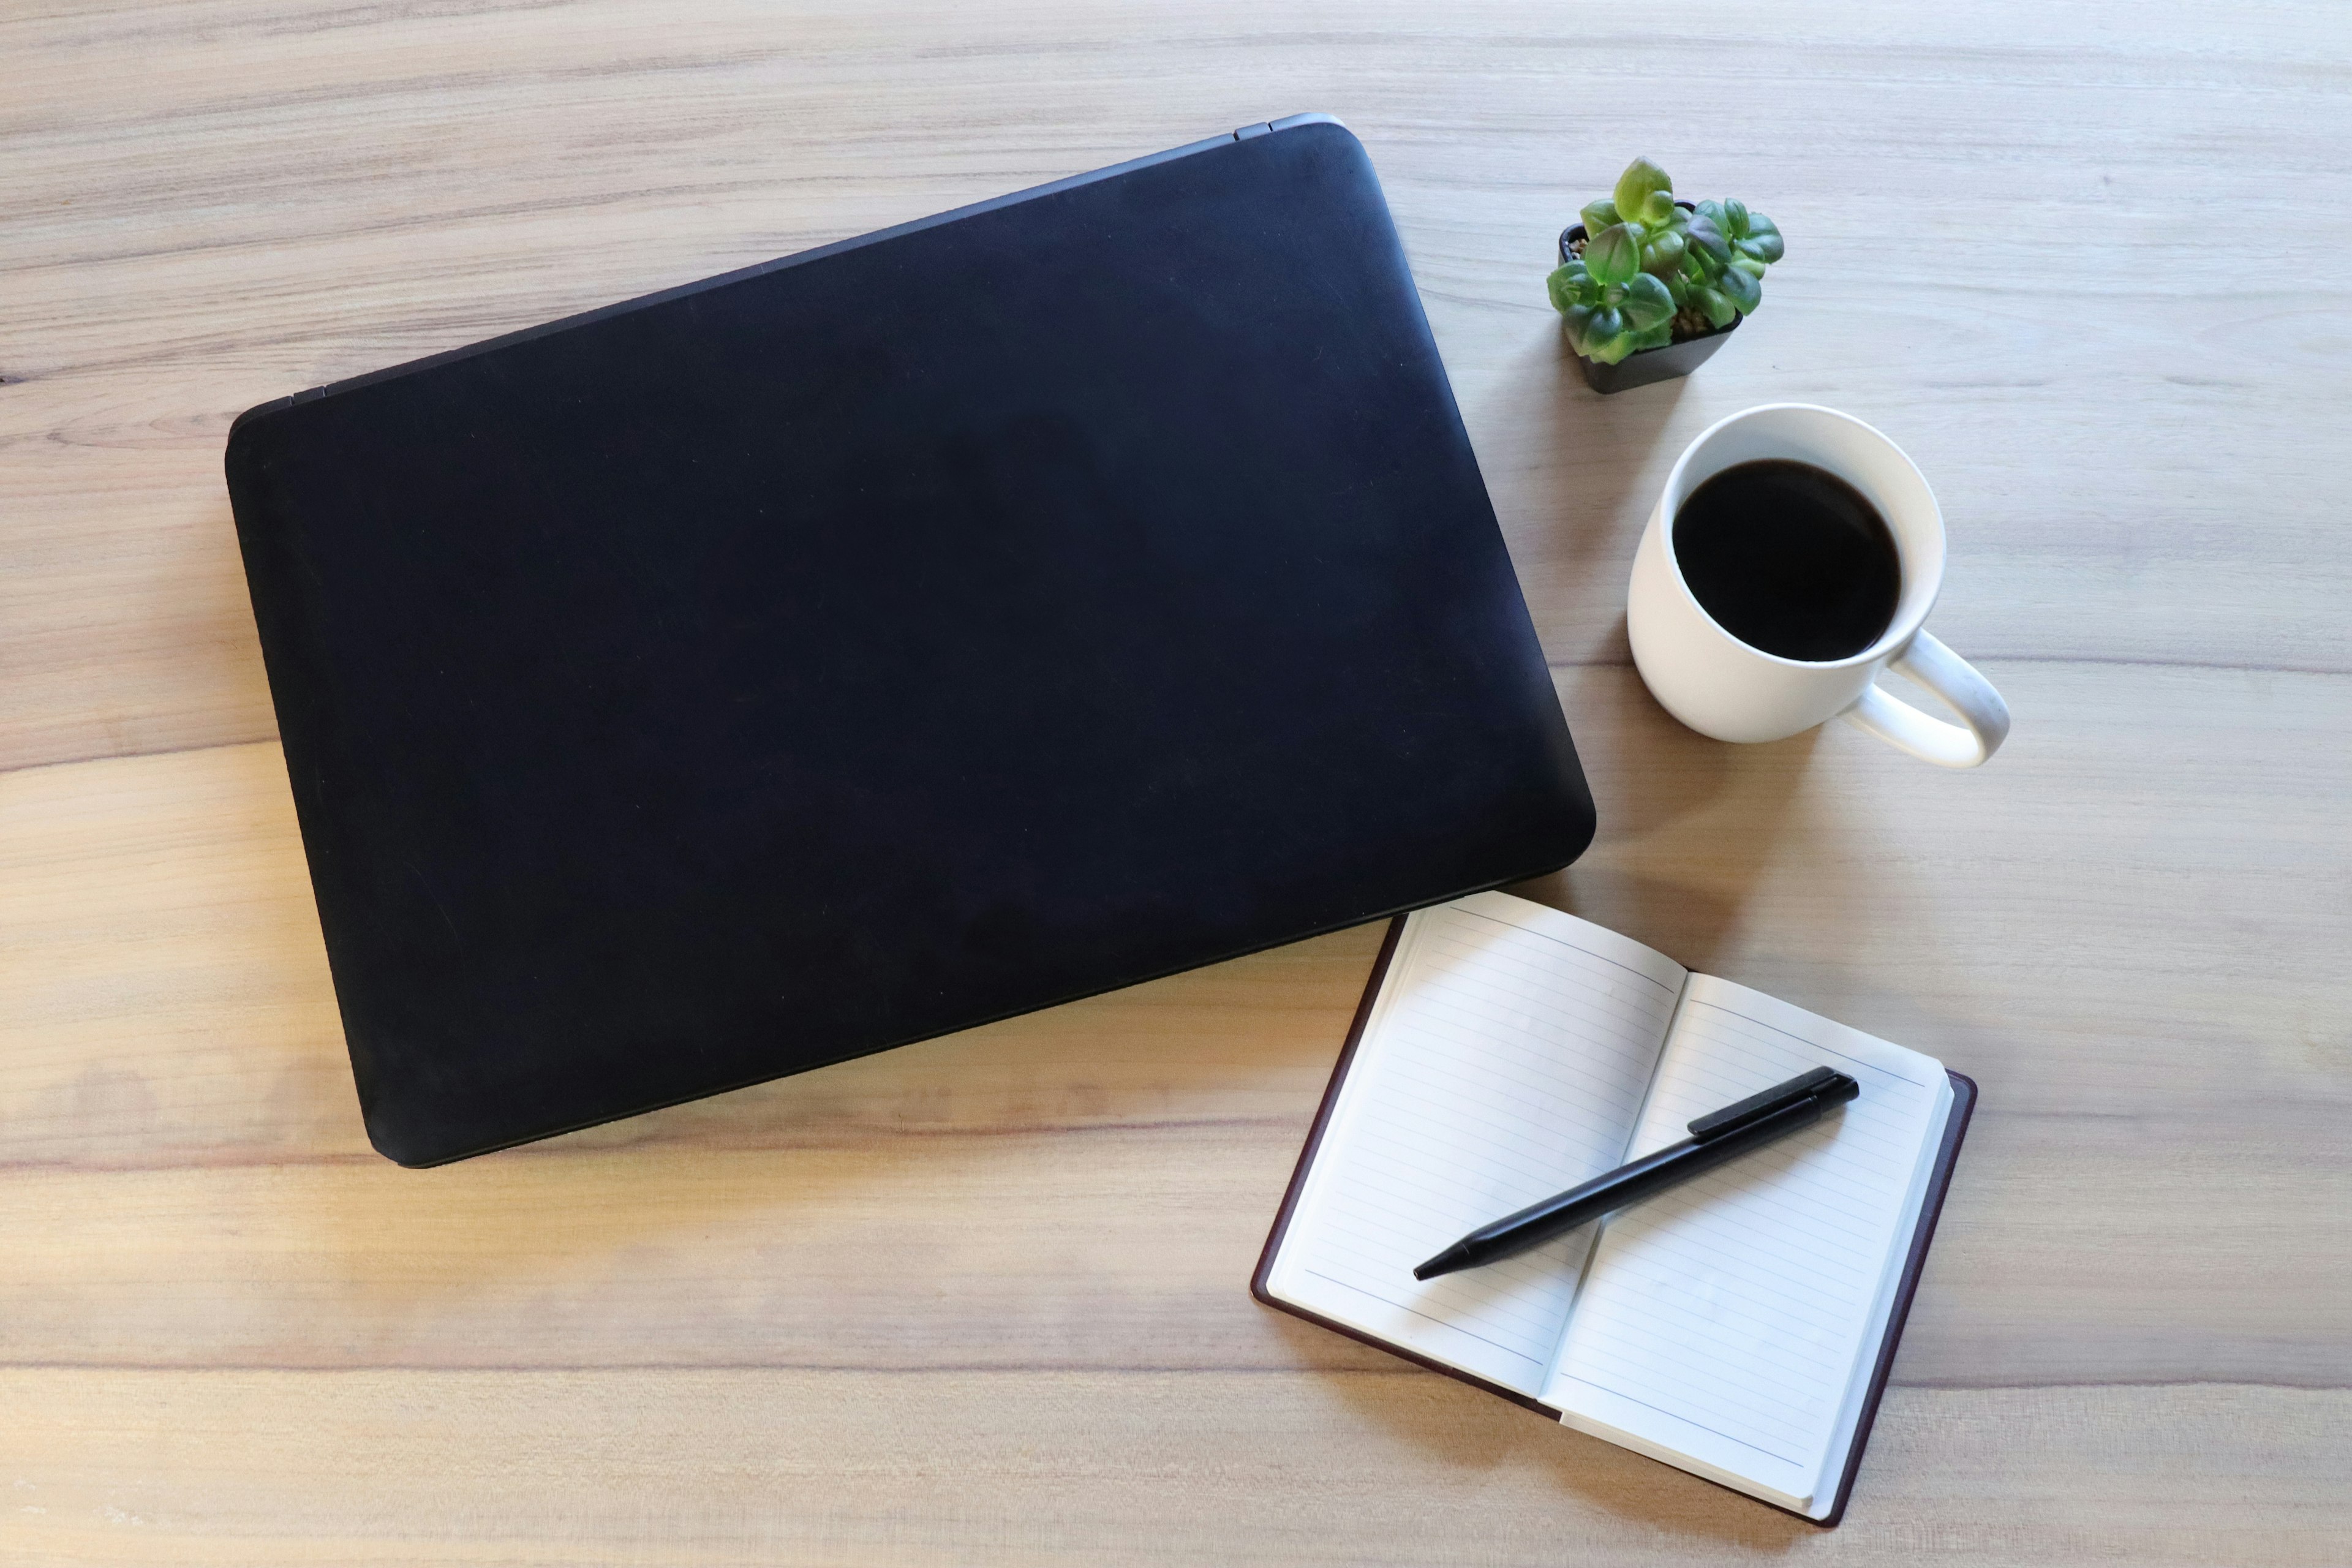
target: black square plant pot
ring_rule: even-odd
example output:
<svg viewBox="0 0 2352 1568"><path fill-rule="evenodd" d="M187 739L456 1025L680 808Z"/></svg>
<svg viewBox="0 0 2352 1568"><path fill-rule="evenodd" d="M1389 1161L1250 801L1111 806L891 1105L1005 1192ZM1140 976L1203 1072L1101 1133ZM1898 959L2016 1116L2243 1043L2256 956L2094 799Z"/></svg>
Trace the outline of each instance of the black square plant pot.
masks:
<svg viewBox="0 0 2352 1568"><path fill-rule="evenodd" d="M1615 364L1602 363L1580 353L1576 356L1588 384L1595 392L1606 395L1687 375L1711 356L1745 319L1737 316L1729 324L1679 342L1634 353ZM1559 240L1559 256L1563 266L1572 258L1571 244L1587 238L1585 226L1580 223L1562 232ZM1693 204L1677 203L1688 210Z"/></svg>

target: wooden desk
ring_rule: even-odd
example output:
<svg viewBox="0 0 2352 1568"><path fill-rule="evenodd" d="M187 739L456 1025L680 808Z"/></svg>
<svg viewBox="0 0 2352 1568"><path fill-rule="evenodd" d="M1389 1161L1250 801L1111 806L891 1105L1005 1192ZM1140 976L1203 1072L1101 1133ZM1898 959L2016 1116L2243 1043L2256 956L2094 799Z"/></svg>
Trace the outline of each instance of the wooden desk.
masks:
<svg viewBox="0 0 2352 1568"><path fill-rule="evenodd" d="M381 6L299 0L140 5L56 0L0 14L0 1560L9 1563L1697 1563L1748 1556L1843 1562L2340 1563L2352 1556L2352 547L2347 514L2352 40L2336 8L1825 6L1580 13L1478 3L791 9L725 0ZM1696 963L1941 1056L1984 1084L1981 1110L1847 1524L1827 1533L1254 1306L1244 1283L1374 947L1370 929L436 1173L396 1170L362 1142L219 476L229 419L264 397L1308 107L1347 118L1381 168L1593 782L1602 837L1580 865L1534 890ZM1993 766L1947 775L1841 726L1769 748L1717 747L1664 719L1630 670L1620 613L1629 552L1672 456L1721 413L1776 397L1828 401L1882 425L1934 479L1956 546L1937 631L2006 690L2018 727ZM1554 233L1635 152L1771 213L1792 240L1762 311L1696 379L1599 401L1567 365L1541 285Z"/></svg>

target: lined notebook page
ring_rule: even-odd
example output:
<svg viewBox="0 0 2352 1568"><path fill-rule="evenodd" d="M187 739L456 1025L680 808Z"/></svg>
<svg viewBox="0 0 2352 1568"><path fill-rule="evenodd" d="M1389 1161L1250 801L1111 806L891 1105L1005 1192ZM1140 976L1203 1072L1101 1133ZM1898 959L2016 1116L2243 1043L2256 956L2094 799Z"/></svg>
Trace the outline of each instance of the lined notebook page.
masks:
<svg viewBox="0 0 2352 1568"><path fill-rule="evenodd" d="M1831 1066L1858 1079L1861 1096L1811 1128L1608 1220L1543 1397L1580 1426L1656 1453L1806 1510L1822 1485L1864 1356L1884 1331L1883 1297L1906 1249L1950 1092L1944 1071L1930 1059L1713 976L1693 976L1632 1145L1636 1156L1685 1138L1688 1121L1817 1066Z"/></svg>
<svg viewBox="0 0 2352 1568"><path fill-rule="evenodd" d="M1660 954L1610 931L1526 900L1490 892L1410 916L1268 1282L1278 1298L1531 1396L1551 1362L1591 1237L1591 1226L1503 1263L1419 1283L1411 1269L1471 1229L1613 1167L1622 1160L1686 972Z"/></svg>

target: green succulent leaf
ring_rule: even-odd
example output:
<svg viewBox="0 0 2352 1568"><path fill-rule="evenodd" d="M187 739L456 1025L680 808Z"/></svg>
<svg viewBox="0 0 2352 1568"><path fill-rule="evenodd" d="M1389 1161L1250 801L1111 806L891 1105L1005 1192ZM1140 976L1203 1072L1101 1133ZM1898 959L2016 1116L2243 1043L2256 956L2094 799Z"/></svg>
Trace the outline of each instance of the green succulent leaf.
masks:
<svg viewBox="0 0 2352 1568"><path fill-rule="evenodd" d="M1620 222L1588 239L1582 259L1594 280L1602 284L1622 284L1631 279L1640 269L1640 242L1632 226Z"/></svg>
<svg viewBox="0 0 2352 1568"><path fill-rule="evenodd" d="M1760 214L1749 213L1748 216L1747 233L1738 242L1737 247L1741 255L1766 264L1779 261L1785 254L1785 242L1780 233L1769 218Z"/></svg>
<svg viewBox="0 0 2352 1568"><path fill-rule="evenodd" d="M1617 207L1612 200L1605 197L1589 204L1582 208L1580 216L1587 233L1588 239L1622 221Z"/></svg>
<svg viewBox="0 0 2352 1568"><path fill-rule="evenodd" d="M1645 331L1670 320L1676 308L1667 284L1649 272L1636 275L1624 288L1621 309L1629 325L1636 331Z"/></svg>
<svg viewBox="0 0 2352 1568"><path fill-rule="evenodd" d="M1712 327L1720 328L1729 325L1740 313L1738 307L1720 289L1709 285L1694 285L1689 291L1689 302L1698 309Z"/></svg>
<svg viewBox="0 0 2352 1568"><path fill-rule="evenodd" d="M1743 203L1727 198L1721 204L1722 216L1720 222L1726 236L1735 243L1747 237L1749 231L1750 215Z"/></svg>
<svg viewBox="0 0 2352 1568"><path fill-rule="evenodd" d="M1759 281L1736 264L1726 268L1716 283L1717 289L1734 304L1742 315L1752 311L1760 304L1761 291Z"/></svg>
<svg viewBox="0 0 2352 1568"><path fill-rule="evenodd" d="M1570 266L1564 265L1551 271L1546 281L1547 294L1554 309L1564 313L1578 302L1575 292L1576 279Z"/></svg>
<svg viewBox="0 0 2352 1568"><path fill-rule="evenodd" d="M1636 157L1620 175L1613 192L1614 204L1621 216L1646 221L1651 197L1663 195L1671 208L1671 180L1664 171L1645 158Z"/></svg>
<svg viewBox="0 0 2352 1568"><path fill-rule="evenodd" d="M1653 235L1641 247L1641 266L1643 273L1667 277L1678 268L1686 247L1685 235L1669 227Z"/></svg>
<svg viewBox="0 0 2352 1568"><path fill-rule="evenodd" d="M1665 226L1679 210L1669 190L1660 189L1652 191L1645 199L1638 214L1640 220L1648 226Z"/></svg>
<svg viewBox="0 0 2352 1568"><path fill-rule="evenodd" d="M1701 258L1700 264L1706 276L1711 277L1730 260L1732 250L1717 220L1706 213L1705 208L1715 204L1702 204L1700 212L1693 217L1686 230L1687 252Z"/></svg>
<svg viewBox="0 0 2352 1568"><path fill-rule="evenodd" d="M1630 334L1630 352L1639 352L1651 348L1666 346L1671 341L1672 328L1672 318L1667 318L1648 328Z"/></svg>
<svg viewBox="0 0 2352 1568"><path fill-rule="evenodd" d="M1598 302L1601 287L1592 282L1587 270L1578 262L1571 262L1554 270L1547 279L1548 293L1555 309L1565 313L1576 305L1589 305Z"/></svg>
<svg viewBox="0 0 2352 1568"><path fill-rule="evenodd" d="M1568 318L1570 342L1579 353L1601 363L1615 363L1630 352L1633 333L1621 310L1606 304L1593 307L1578 307Z"/></svg>
<svg viewBox="0 0 2352 1568"><path fill-rule="evenodd" d="M1735 254L1727 272L1740 272L1760 283L1767 269L1767 264L1744 254Z"/></svg>
<svg viewBox="0 0 2352 1568"><path fill-rule="evenodd" d="M1605 357L1614 343L1626 335L1622 312L1607 306L1580 304L1572 307L1563 315L1570 344L1580 354L1614 363Z"/></svg>
<svg viewBox="0 0 2352 1568"><path fill-rule="evenodd" d="M1634 350L1634 334L1622 331L1612 337L1595 341L1583 353L1589 357L1600 363L1613 364L1621 362Z"/></svg>

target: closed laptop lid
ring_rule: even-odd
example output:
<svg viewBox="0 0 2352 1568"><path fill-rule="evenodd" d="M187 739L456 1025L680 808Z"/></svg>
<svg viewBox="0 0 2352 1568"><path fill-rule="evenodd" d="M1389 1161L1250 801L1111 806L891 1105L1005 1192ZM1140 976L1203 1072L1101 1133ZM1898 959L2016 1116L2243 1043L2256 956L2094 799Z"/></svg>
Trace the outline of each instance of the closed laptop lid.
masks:
<svg viewBox="0 0 2352 1568"><path fill-rule="evenodd" d="M367 1131L391 1158L427 1164L836 1060L1549 870L1576 857L1592 834L1591 807L1539 648L1371 166L1349 132L1315 117L1189 148L261 406L231 433L227 479Z"/></svg>

